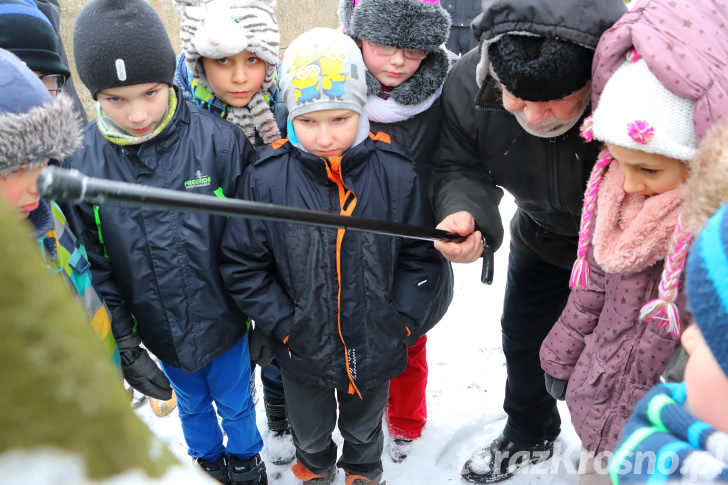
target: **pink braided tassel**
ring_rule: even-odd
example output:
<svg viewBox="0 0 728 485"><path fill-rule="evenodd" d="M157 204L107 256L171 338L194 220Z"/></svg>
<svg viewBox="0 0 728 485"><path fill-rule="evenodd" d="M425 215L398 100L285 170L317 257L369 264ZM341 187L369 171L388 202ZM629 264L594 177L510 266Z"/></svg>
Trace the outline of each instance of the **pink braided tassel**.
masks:
<svg viewBox="0 0 728 485"><path fill-rule="evenodd" d="M573 266L570 278L569 285L572 289L580 286L586 290L590 273L590 267L587 256L591 238L592 223L596 209L596 202L598 190L606 168L612 160L612 156L605 149L600 155L591 172L584 198L584 205L581 216L578 246L577 253L577 258Z"/></svg>
<svg viewBox="0 0 728 485"><path fill-rule="evenodd" d="M657 318L660 327L667 326L667 330L676 339L680 333L679 313L675 302L680 277L684 268L689 246L692 240L692 234L683 231L680 221L678 221L671 241L670 250L666 257L658 292L658 298L652 300L643 306L640 312L640 319L649 322Z"/></svg>

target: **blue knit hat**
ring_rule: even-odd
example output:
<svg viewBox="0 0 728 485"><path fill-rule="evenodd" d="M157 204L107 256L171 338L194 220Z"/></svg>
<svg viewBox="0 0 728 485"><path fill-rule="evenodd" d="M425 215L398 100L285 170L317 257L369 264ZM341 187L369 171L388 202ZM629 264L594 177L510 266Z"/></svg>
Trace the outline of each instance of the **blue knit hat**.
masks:
<svg viewBox="0 0 728 485"><path fill-rule="evenodd" d="M61 58L60 42L50 22L32 0L0 0L0 47L11 52L21 59L30 69L45 74L61 74L66 78L70 77L70 71Z"/></svg>
<svg viewBox="0 0 728 485"><path fill-rule="evenodd" d="M47 163L49 159L63 160L80 146L81 138L81 130L80 123L73 109L73 101L61 92L54 100L38 77L17 57L9 51L0 48L0 90L3 94L0 98L0 176L3 177L22 168L34 168Z"/></svg>
<svg viewBox="0 0 728 485"><path fill-rule="evenodd" d="M686 271L686 289L690 309L705 340L724 373L728 376L728 216L728 204L724 204L707 222L690 251Z"/></svg>

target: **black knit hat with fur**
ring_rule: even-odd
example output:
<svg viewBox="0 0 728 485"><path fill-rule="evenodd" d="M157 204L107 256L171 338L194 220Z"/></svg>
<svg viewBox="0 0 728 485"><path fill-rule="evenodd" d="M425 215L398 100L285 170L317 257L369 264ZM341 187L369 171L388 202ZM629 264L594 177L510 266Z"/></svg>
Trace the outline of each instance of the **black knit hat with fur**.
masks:
<svg viewBox="0 0 728 485"><path fill-rule="evenodd" d="M583 87L591 79L591 64L593 56L593 50L582 47L574 43L548 38L515 34L508 34L488 46L488 55L492 68L499 80L510 93L519 98L535 102L560 99Z"/></svg>
<svg viewBox="0 0 728 485"><path fill-rule="evenodd" d="M143 0L93 0L83 8L77 18L74 31L74 52L76 65L79 76L96 100L97 92L106 89L139 84L158 82L172 85L176 66L175 54L163 24L155 10Z"/></svg>
<svg viewBox="0 0 728 485"><path fill-rule="evenodd" d="M448 71L449 65L447 54L440 46L447 40L450 26L450 17L446 10L437 3L427 3L420 0L362 0L354 7L354 0L340 0L338 14L347 34L358 40L366 40L388 46L429 51L428 55L422 62L415 75L394 89L390 95L399 103L409 105L420 103L437 91L443 83ZM367 71L368 94L377 94L382 86L375 77Z"/></svg>

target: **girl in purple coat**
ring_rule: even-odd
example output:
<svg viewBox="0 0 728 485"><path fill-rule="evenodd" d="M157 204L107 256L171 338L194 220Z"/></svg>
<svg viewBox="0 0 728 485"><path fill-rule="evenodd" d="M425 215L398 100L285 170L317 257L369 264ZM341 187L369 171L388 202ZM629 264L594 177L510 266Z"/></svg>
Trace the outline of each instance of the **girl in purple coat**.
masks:
<svg viewBox="0 0 728 485"><path fill-rule="evenodd" d="M683 183L699 140L710 125L728 111L728 80L723 66L727 60L725 36L726 9L709 0L691 3L690 9L675 2L641 0L601 37L593 62L593 116L586 122L582 132L587 139L595 138L606 143L593 170L586 189L577 257L571 277L572 293L561 316L542 345L540 357L546 376L546 387L556 399L566 399L574 426L582 442L583 451L579 483L606 483L605 452L611 452L636 402L656 383L679 344L680 323L686 321L684 298L679 291L679 280L691 237L678 221L683 199Z"/></svg>

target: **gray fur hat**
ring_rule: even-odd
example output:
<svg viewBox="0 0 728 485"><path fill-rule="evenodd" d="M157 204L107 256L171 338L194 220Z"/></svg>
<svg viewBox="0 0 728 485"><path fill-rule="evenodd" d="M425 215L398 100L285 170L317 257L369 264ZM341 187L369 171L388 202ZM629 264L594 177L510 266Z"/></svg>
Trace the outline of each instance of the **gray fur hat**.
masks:
<svg viewBox="0 0 728 485"><path fill-rule="evenodd" d="M23 168L34 168L47 163L49 159L64 159L75 151L81 144L81 133L80 122L73 108L73 102L68 96L61 94L54 100L38 77L19 59L8 51L0 48L0 89L4 93L0 98L0 176L4 177L11 173Z"/></svg>
<svg viewBox="0 0 728 485"><path fill-rule="evenodd" d="M250 140L254 141L256 131L266 144L280 139L280 133L263 93L267 91L274 82L279 53L280 35L274 9L276 0L174 0L181 17L181 41L188 72L209 91L212 92L202 64L202 57L217 59L235 55L246 50L257 56L266 63L266 74L260 89L245 107L231 107L228 111L227 120L239 126Z"/></svg>
<svg viewBox="0 0 728 485"><path fill-rule="evenodd" d="M429 55L422 62L415 75L392 91L391 96L400 104L411 105L423 101L437 91L443 84L449 68L448 56L442 45L447 40L450 26L450 16L445 9L441 7L438 0L340 0L338 14L346 33L358 40L367 40L389 46L429 51ZM367 71L368 94L378 94L382 84Z"/></svg>

